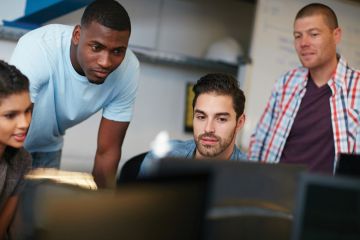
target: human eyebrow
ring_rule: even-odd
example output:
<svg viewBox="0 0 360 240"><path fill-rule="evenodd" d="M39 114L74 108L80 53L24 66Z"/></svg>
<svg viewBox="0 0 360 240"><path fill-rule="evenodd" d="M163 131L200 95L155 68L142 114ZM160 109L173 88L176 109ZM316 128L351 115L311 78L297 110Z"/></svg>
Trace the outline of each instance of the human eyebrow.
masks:
<svg viewBox="0 0 360 240"><path fill-rule="evenodd" d="M198 109L196 109L195 108L194 113L199 114L201 114L205 115L207 114L203 111Z"/></svg>
<svg viewBox="0 0 360 240"><path fill-rule="evenodd" d="M218 117L226 117L230 116L230 113L226 112L222 112L220 113L216 113L215 116Z"/></svg>

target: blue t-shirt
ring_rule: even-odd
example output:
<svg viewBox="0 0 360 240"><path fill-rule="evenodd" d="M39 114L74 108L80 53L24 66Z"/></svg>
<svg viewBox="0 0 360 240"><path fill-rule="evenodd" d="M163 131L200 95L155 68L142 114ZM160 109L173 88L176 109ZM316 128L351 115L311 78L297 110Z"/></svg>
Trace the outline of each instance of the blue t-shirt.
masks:
<svg viewBox="0 0 360 240"><path fill-rule="evenodd" d="M165 155L168 157L172 157L189 159L193 159L195 155L196 145L194 140L181 141L179 140L172 140L169 142L171 150ZM145 157L140 168L139 176L145 176L149 175L156 170L157 162L158 159L151 150ZM246 154L240 151L235 145L232 155L230 156L230 160L238 161L242 160L246 160L247 158Z"/></svg>
<svg viewBox="0 0 360 240"><path fill-rule="evenodd" d="M126 122L131 121L136 93L138 85L139 63L134 54L128 49L121 65L111 73L103 84L99 85L89 83L86 77L77 73L71 64L70 55L71 38L74 27L57 24L51 24L32 31L24 35L19 41L15 49L10 62L29 78L31 99L34 104L33 116L24 147L31 152L50 152L60 150L63 145L63 136L67 129L83 121L101 109L103 117L110 120Z"/></svg>

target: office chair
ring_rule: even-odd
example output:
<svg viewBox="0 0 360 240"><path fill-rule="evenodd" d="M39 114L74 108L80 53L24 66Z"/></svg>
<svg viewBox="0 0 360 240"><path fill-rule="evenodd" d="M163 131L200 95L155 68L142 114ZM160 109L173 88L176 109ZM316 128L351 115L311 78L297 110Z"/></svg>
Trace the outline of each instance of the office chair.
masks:
<svg viewBox="0 0 360 240"><path fill-rule="evenodd" d="M144 152L144 153L139 154L129 159L123 166L120 172L119 176L117 180L117 184L119 184L136 180L140 169L140 167L145 157L148 152Z"/></svg>

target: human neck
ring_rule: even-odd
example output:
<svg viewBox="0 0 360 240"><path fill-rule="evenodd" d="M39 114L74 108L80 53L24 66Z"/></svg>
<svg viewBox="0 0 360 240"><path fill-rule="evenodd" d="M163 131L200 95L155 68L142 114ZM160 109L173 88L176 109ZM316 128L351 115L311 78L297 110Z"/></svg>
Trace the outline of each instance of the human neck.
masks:
<svg viewBox="0 0 360 240"><path fill-rule="evenodd" d="M336 69L338 61L336 57L332 60L332 61L323 66L316 68L310 69L310 74L315 84L319 87L320 87L326 84L333 75L333 74Z"/></svg>

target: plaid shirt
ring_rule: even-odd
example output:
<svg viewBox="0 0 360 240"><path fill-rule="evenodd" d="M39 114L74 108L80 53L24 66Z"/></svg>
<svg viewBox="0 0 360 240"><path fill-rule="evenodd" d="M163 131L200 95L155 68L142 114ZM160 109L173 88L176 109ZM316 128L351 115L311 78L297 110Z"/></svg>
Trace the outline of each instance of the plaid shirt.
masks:
<svg viewBox="0 0 360 240"><path fill-rule="evenodd" d="M270 98L254 133L251 138L248 157L249 160L255 160L272 163L279 163L284 146L299 108L302 99L305 94L309 70L306 68L301 67L292 70L287 73L278 80L275 85ZM329 100L330 102L332 125L334 136L335 153L334 168L335 169L337 157L339 153L360 153L360 128L359 124L360 120L360 72L350 68L344 59L340 58L335 72L333 76L327 83L331 89L332 95Z"/></svg>

